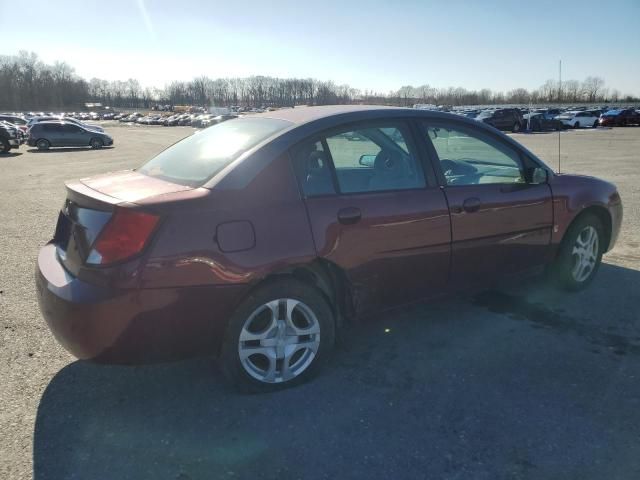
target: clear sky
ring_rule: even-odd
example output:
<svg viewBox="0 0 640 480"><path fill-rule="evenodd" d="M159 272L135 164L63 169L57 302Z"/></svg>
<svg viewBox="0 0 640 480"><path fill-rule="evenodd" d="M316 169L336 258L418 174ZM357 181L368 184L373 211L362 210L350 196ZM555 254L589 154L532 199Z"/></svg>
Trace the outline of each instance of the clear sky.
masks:
<svg viewBox="0 0 640 480"><path fill-rule="evenodd" d="M110 80L136 78L145 86L163 87L170 80L188 80L195 76L226 77L259 74L283 77L311 77L384 92L406 85L457 86L473 89L509 90L517 87L537 88L548 78L558 78L558 59L563 60L563 79L583 80L589 74L604 77L607 87L640 96L640 0L534 0L493 1L487 0L384 0L257 1L253 0L0 0L0 54L15 54L20 50L35 51L46 63L61 59L71 64L80 75Z"/></svg>

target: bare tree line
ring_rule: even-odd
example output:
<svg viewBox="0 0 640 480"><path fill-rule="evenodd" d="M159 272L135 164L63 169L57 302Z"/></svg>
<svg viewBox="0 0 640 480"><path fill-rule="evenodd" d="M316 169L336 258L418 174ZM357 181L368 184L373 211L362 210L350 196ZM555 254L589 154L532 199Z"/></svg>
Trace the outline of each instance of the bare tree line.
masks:
<svg viewBox="0 0 640 480"><path fill-rule="evenodd" d="M417 86L404 86L397 90L385 93L353 88L348 85L338 85L331 81L321 81L310 78L277 78L265 76L253 76L246 78L212 78L201 76L186 82L178 81L171 82L162 89L142 87L138 80L110 81L94 78L87 81L77 75L72 67L61 61L49 66L39 60L35 53L21 52L15 56L0 56L0 110L46 109L80 109L85 102L97 102L117 108L149 108L155 104L212 106L224 106L235 105L256 107L363 103L408 106L419 103L456 106L461 105L508 104L635 102L640 100L629 94L623 95L616 89L608 89L600 76L589 76L584 81L568 80L559 85L557 81L548 80L537 90L517 88L507 92L500 92L487 89L469 90L460 87L437 88L427 85Z"/></svg>

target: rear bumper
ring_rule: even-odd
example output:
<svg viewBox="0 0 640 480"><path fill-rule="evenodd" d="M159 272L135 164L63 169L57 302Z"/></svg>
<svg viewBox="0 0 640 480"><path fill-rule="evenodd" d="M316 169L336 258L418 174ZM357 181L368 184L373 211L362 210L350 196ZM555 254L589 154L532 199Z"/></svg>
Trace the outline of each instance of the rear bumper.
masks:
<svg viewBox="0 0 640 480"><path fill-rule="evenodd" d="M41 313L56 339L65 349L78 358L107 363L144 363L173 360L216 351L220 347L228 319L245 293L247 286L207 286L154 289L132 289L122 290L90 284L70 275L59 262L54 245L48 244L40 250L36 271L36 289Z"/></svg>

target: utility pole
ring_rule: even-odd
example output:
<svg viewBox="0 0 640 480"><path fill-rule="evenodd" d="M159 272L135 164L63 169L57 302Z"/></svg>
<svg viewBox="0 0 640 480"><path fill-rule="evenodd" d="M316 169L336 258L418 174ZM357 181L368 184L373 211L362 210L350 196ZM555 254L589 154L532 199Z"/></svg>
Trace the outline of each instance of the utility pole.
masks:
<svg viewBox="0 0 640 480"><path fill-rule="evenodd" d="M561 104L562 98L562 62L560 58L559 63L559 72L558 99L558 103ZM561 128L558 132L558 173L561 173Z"/></svg>

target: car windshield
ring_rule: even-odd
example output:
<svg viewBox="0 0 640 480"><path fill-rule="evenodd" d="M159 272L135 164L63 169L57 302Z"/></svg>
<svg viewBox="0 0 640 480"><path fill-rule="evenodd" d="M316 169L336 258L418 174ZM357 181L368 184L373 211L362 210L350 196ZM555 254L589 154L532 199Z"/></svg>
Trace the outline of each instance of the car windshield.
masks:
<svg viewBox="0 0 640 480"><path fill-rule="evenodd" d="M141 167L138 171L146 175L189 186L200 186L245 152L274 134L288 127L292 124L286 121L268 118L243 118L218 124L176 143L159 154Z"/></svg>
<svg viewBox="0 0 640 480"><path fill-rule="evenodd" d="M483 111L475 118L485 118L493 116L494 111Z"/></svg>

